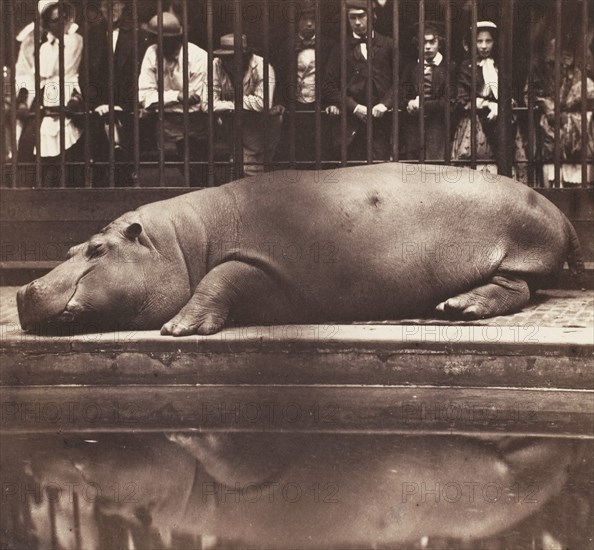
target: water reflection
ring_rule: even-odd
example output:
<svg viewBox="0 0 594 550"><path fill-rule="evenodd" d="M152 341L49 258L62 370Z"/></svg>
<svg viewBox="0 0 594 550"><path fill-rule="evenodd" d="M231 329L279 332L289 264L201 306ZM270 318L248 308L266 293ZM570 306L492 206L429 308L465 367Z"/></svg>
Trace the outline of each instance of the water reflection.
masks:
<svg viewBox="0 0 594 550"><path fill-rule="evenodd" d="M226 436L211 434L101 434L59 437L4 436L2 458L2 548L125 548L217 548L476 548L480 548L586 547L591 534L592 490L592 444L570 440L504 437L494 440L453 436L303 435L237 434Z"/></svg>

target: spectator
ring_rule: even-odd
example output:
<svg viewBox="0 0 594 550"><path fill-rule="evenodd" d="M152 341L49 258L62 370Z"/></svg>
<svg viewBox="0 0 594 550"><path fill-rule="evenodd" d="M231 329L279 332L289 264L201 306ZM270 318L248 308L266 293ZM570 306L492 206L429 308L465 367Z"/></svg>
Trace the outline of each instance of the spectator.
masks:
<svg viewBox="0 0 594 550"><path fill-rule="evenodd" d="M575 65L575 57L570 46L573 41L567 38L562 45L561 60L560 108L561 113L560 138L559 142L561 157L561 186L578 184L582 183L581 164L582 142L581 114L582 90L582 68ZM544 67L537 69L534 78L534 97L541 110L539 122L541 135L539 142L541 146L541 155L544 162L543 171L544 185L548 187L553 183L555 174L553 161L555 148L555 94L554 61L555 40L552 38L545 54ZM594 99L594 80L587 78L586 96L587 104L587 145L586 158L589 164L587 176L589 184L594 181L594 169L592 165L594 158L594 128L593 119Z"/></svg>
<svg viewBox="0 0 594 550"><path fill-rule="evenodd" d="M114 113L115 117L114 136L115 160L120 163L131 158L133 147L132 125L133 111L134 81L136 77L136 64L134 58L134 36L127 9L129 3L125 0L113 0L111 14L109 8L110 0L100 0L101 19L89 28L89 42L93 51L89 56L89 81L85 87L89 107L95 111L93 134L93 158L99 161L108 161L109 155L109 58L110 38L108 32L108 18L112 18L113 88ZM133 179L132 166L128 163L116 166L116 184L127 184Z"/></svg>
<svg viewBox="0 0 594 550"><path fill-rule="evenodd" d="M18 144L24 127L28 120L31 105L34 98L35 82L35 47L34 24L32 21L20 31L16 38L20 45L15 66L15 88L17 96L17 104L20 110L17 115L16 138ZM7 136L9 136L9 129L7 125ZM10 143L10 138L8 138L6 143ZM28 93L30 89L33 93Z"/></svg>
<svg viewBox="0 0 594 550"><path fill-rule="evenodd" d="M41 98L44 114L39 130L40 142L40 153L43 163L42 183L47 186L60 184L60 175L58 165L61 151L60 138L61 131L60 110L61 99L65 106L67 115L74 115L80 112L82 105L79 78L79 68L82 56L83 42L82 36L76 33L78 26L74 22L75 14L74 7L68 2L63 3L64 11L60 12L58 0L39 0L38 5L45 41L40 45L39 55ZM67 163L82 161L82 132L71 116L66 116L64 123L64 134L65 156ZM19 162L33 162L35 153L35 120L28 116L21 118L24 125L19 146L18 156ZM18 109L20 113L27 113L26 106L40 99L35 98L34 69L33 74L23 81L28 88L25 94L23 87L19 93L21 104ZM84 167L69 165L65 177L67 185L75 185L84 179ZM64 98L60 97L60 77L59 44L62 40L64 49Z"/></svg>
<svg viewBox="0 0 594 550"><path fill-rule="evenodd" d="M277 77L276 108L282 115L294 100L296 114L295 121L295 158L299 161L313 161L316 155L315 146L315 120L312 112L315 108L316 94L316 78L324 74L329 53L335 42L325 37L316 37L315 4L310 0L306 0L298 9L297 31L294 44L288 38L282 46L274 50L280 55L275 64ZM285 120L281 142L279 146L279 157L285 160L289 158L290 138L288 120ZM316 64L316 39L322 42L320 62ZM296 74L294 76L289 73L291 56L295 59ZM301 169L306 166L300 163ZM322 158L327 156L322 152Z"/></svg>
<svg viewBox="0 0 594 550"><path fill-rule="evenodd" d="M164 131L165 153L176 155L179 160L184 159L184 98L183 89L185 61L183 57L183 29L177 17L169 12L162 13L163 35L162 45L154 44L147 49L142 64L139 79L139 96L140 106L152 113L159 108L158 63L159 52L163 57L163 92L164 114L162 118L162 127L158 127L158 132ZM205 161L207 148L207 123L206 116L202 111L201 103L207 97L207 52L192 43L188 43L188 107L191 132L188 128L192 161ZM193 167L191 178L197 185L206 184L203 180L206 174L206 167ZM158 35L158 14L142 27L154 36Z"/></svg>
<svg viewBox="0 0 594 550"><path fill-rule="evenodd" d="M367 84L368 78L367 45L367 33L372 31L372 81L373 79L371 102L373 106L370 114L373 118L373 160L388 160L390 156L390 125L385 114L392 106L392 59L393 49L392 40L372 30L372 24L368 21L366 0L347 0L347 10L351 32L347 45L346 74L347 142L349 159L366 159ZM324 87L324 99L327 106L326 111L329 115L336 116L340 114L341 94L341 49L339 44L332 49L327 66ZM333 126L333 144L336 154L340 150L341 140L340 123L335 119Z"/></svg>
<svg viewBox="0 0 594 550"><path fill-rule="evenodd" d="M466 58L461 64L458 70L457 81L457 98L456 103L460 117L454 138L452 149L452 160L467 160L471 158L471 118L470 114L471 104L472 71L476 72L476 106L477 110L476 129L476 158L479 162L494 161L496 157L497 142L496 137L496 122L498 114L498 71L494 57L495 46L497 37L497 26L492 21L478 21L477 26L477 42L474 46L477 50L477 66L473 68L471 58ZM469 55L470 39L466 38L464 47Z"/></svg>
<svg viewBox="0 0 594 550"><path fill-rule="evenodd" d="M443 24L432 21L426 21L424 31L423 93L424 97L425 129L425 160L444 160L445 146L450 142L450 136L446 134L445 119L445 112L449 107L451 92L456 80L452 76L450 91L446 87L448 70L452 75L453 67L447 67L441 51L443 47ZM419 91L419 72L422 66L418 60L407 65L402 73L402 92L401 96L402 108L407 113L403 115L403 138L406 159L417 159L419 155L419 110L420 106ZM418 38L416 32L412 42L418 49Z"/></svg>
<svg viewBox="0 0 594 550"><path fill-rule="evenodd" d="M242 83L235 82L234 35L228 34L221 37L219 49L214 50L213 73L213 109L215 113L227 113L235 111L235 86L243 84L243 157L245 177L258 175L262 171L267 151L271 160L279 140L282 121L282 116L272 109L275 90L275 73L273 67L269 65L269 106L271 110L268 120L268 134L264 117L264 59L256 55L248 48L246 36L242 36L241 52L243 73ZM224 132L227 138L231 135L231 119L223 118Z"/></svg>

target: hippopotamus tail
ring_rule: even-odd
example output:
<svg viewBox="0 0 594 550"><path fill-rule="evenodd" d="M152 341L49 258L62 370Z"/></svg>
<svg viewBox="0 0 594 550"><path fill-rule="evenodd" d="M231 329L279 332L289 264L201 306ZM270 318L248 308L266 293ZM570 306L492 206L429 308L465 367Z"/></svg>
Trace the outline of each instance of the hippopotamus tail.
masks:
<svg viewBox="0 0 594 550"><path fill-rule="evenodd" d="M566 218L566 223L569 239L569 250L567 258L567 261L570 272L576 279L580 287L584 288L585 267L580 242L574 227L570 221Z"/></svg>

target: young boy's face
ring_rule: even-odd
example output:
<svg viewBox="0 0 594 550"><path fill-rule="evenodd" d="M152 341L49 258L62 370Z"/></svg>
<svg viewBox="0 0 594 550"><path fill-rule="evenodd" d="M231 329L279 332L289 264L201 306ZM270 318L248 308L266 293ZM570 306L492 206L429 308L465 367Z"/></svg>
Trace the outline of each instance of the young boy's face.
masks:
<svg viewBox="0 0 594 550"><path fill-rule="evenodd" d="M493 49L494 44L494 40L492 35L489 31L481 30L477 35L477 51L481 59L484 59L490 57Z"/></svg>
<svg viewBox="0 0 594 550"><path fill-rule="evenodd" d="M300 36L306 39L310 39L314 36L315 32L315 19L313 15L302 15L299 20L298 25L298 32Z"/></svg>
<svg viewBox="0 0 594 550"><path fill-rule="evenodd" d="M125 4L123 0L114 0L112 10L112 21L115 23L119 21L122 16L124 10ZM109 17L109 0L102 0L100 5L100 9L103 17L107 21Z"/></svg>
<svg viewBox="0 0 594 550"><path fill-rule="evenodd" d="M425 34L424 39L424 56L425 60L429 61L433 60L437 53L439 49L439 39L436 35L432 34Z"/></svg>
<svg viewBox="0 0 594 550"><path fill-rule="evenodd" d="M367 12L360 10L349 10L348 17L349 23L353 32L360 36L367 34L367 28L368 24L367 17Z"/></svg>

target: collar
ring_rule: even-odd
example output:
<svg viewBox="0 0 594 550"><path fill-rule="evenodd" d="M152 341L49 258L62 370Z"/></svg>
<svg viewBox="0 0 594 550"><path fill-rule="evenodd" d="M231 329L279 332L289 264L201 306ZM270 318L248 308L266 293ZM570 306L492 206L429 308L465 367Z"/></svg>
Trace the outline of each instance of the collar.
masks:
<svg viewBox="0 0 594 550"><path fill-rule="evenodd" d="M299 34L298 33L297 38L302 41L307 41L307 42L311 41L315 41L316 37L315 33L310 39L308 39L304 38L304 37Z"/></svg>
<svg viewBox="0 0 594 550"><path fill-rule="evenodd" d="M363 39L353 31L352 34L352 39L356 41L367 40L366 36L364 39ZM376 38L375 37L375 31L372 31L372 39ZM361 43L363 43L362 41Z"/></svg>

